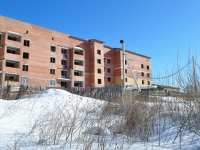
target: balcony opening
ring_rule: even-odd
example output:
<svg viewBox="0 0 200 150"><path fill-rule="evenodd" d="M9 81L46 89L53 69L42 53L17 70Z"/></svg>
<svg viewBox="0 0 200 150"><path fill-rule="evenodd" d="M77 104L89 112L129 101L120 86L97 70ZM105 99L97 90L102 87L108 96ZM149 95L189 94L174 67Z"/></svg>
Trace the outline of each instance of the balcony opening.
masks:
<svg viewBox="0 0 200 150"><path fill-rule="evenodd" d="M50 69L50 74L55 74L55 69Z"/></svg>
<svg viewBox="0 0 200 150"><path fill-rule="evenodd" d="M81 81L74 81L74 87L83 87L83 82Z"/></svg>
<svg viewBox="0 0 200 150"><path fill-rule="evenodd" d="M50 57L50 61L51 63L55 63L55 58L54 57Z"/></svg>
<svg viewBox="0 0 200 150"><path fill-rule="evenodd" d="M29 53L25 52L23 52L23 58L29 59Z"/></svg>
<svg viewBox="0 0 200 150"><path fill-rule="evenodd" d="M101 59L97 59L97 63L100 64L101 64Z"/></svg>
<svg viewBox="0 0 200 150"><path fill-rule="evenodd" d="M65 49L63 49L62 47L61 52L65 57L67 59L68 59L68 55L67 51L69 50Z"/></svg>
<svg viewBox="0 0 200 150"><path fill-rule="evenodd" d="M28 71L28 65L23 65L22 71Z"/></svg>
<svg viewBox="0 0 200 150"><path fill-rule="evenodd" d="M61 70L61 74L62 78L69 78L68 74L66 70Z"/></svg>
<svg viewBox="0 0 200 150"><path fill-rule="evenodd" d="M24 46L30 47L28 46L30 46L30 41L28 40L24 40Z"/></svg>
<svg viewBox="0 0 200 150"><path fill-rule="evenodd" d="M74 70L74 76L83 76L83 71Z"/></svg>
<svg viewBox="0 0 200 150"><path fill-rule="evenodd" d="M6 60L6 67L19 68L19 66L20 62L16 61L14 61Z"/></svg>
<svg viewBox="0 0 200 150"><path fill-rule="evenodd" d="M61 64L66 66L67 65L67 61L65 60L61 60Z"/></svg>
<svg viewBox="0 0 200 150"><path fill-rule="evenodd" d="M98 79L98 84L101 84L101 79Z"/></svg>
<svg viewBox="0 0 200 150"><path fill-rule="evenodd" d="M83 61L81 60L74 60L74 64L77 65L83 66Z"/></svg>
<svg viewBox="0 0 200 150"><path fill-rule="evenodd" d="M67 87L67 82L65 82L61 81L61 87Z"/></svg>
<svg viewBox="0 0 200 150"><path fill-rule="evenodd" d="M6 73L5 76L5 81L12 81L19 82L19 75L17 74L12 74Z"/></svg>
<svg viewBox="0 0 200 150"><path fill-rule="evenodd" d="M83 55L83 49L81 48L76 47L75 49L74 47L74 54Z"/></svg>
<svg viewBox="0 0 200 150"><path fill-rule="evenodd" d="M20 55L20 48L13 47L7 46L7 53Z"/></svg>
<svg viewBox="0 0 200 150"><path fill-rule="evenodd" d="M3 63L4 59L1 60L0 58L0 71L2 71L3 67Z"/></svg>
<svg viewBox="0 0 200 150"><path fill-rule="evenodd" d="M97 69L98 74L101 74L101 69Z"/></svg>
<svg viewBox="0 0 200 150"><path fill-rule="evenodd" d="M56 47L55 46L51 46L51 52L56 52Z"/></svg>
<svg viewBox="0 0 200 150"><path fill-rule="evenodd" d="M66 66L67 64L67 60L63 60L62 58L61 63L61 64Z"/></svg>
<svg viewBox="0 0 200 150"><path fill-rule="evenodd" d="M63 47L61 50L62 54L67 54L67 49L63 49Z"/></svg>
<svg viewBox="0 0 200 150"><path fill-rule="evenodd" d="M20 42L21 42L21 35L17 33L13 32L8 32L8 38L7 36L8 40L10 40Z"/></svg>

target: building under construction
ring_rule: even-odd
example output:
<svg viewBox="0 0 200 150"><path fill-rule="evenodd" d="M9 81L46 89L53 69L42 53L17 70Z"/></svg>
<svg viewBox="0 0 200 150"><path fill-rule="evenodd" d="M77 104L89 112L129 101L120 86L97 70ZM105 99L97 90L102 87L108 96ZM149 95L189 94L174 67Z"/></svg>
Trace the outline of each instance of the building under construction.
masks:
<svg viewBox="0 0 200 150"><path fill-rule="evenodd" d="M87 40L41 27L9 18L0 16L0 60L1 58L0 68L1 84L6 85L8 80L10 84L15 85L27 84L33 86L40 86L47 87L51 86L58 87L101 87L109 85L122 84L123 73L122 68L123 61L122 56L122 49L104 45L104 42L96 39ZM133 51L126 50L127 60L125 60L125 76L126 85L131 85L135 86L136 84L131 73L130 68L127 64L128 60L129 62L139 86L151 85L152 81L151 58L147 56L132 52Z"/></svg>

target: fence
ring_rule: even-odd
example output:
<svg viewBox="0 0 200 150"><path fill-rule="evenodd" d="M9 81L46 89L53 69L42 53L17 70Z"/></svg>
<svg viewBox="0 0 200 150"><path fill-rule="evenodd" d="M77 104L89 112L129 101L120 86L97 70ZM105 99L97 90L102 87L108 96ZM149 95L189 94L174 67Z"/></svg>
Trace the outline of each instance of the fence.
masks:
<svg viewBox="0 0 200 150"><path fill-rule="evenodd" d="M106 86L99 88L93 88L89 87L85 89L85 88L80 87L66 88L65 90L71 93L82 96L89 97L97 99L104 100L111 102L121 102L126 100L127 99L135 99L136 92L132 91L127 91L124 93L123 94L123 89L122 85L109 85L111 86Z"/></svg>
<svg viewBox="0 0 200 150"><path fill-rule="evenodd" d="M14 100L19 98L24 95L32 94L37 93L44 90L45 89L40 86L31 86L23 85L17 86L10 85L2 87L2 89L0 89L1 94L1 98L7 100Z"/></svg>

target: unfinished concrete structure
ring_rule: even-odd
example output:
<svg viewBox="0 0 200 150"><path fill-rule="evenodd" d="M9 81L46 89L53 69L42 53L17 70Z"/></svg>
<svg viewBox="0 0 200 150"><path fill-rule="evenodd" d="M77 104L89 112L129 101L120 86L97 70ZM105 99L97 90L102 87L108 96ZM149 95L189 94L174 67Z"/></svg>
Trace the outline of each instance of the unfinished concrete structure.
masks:
<svg viewBox="0 0 200 150"><path fill-rule="evenodd" d="M51 86L60 87L73 87L77 86L84 87L102 87L107 85L122 84L122 53L121 48L115 48L104 45L104 42L96 39L87 40L65 34L27 23L1 16L0 17L0 57L1 61L0 68L1 84L6 85L9 79L10 84L17 85L26 84L30 85L47 87ZM126 50L126 54L131 65L139 85L151 85L152 81L151 74L152 74L151 65L151 58L149 57ZM135 85L135 83L126 62L126 85Z"/></svg>

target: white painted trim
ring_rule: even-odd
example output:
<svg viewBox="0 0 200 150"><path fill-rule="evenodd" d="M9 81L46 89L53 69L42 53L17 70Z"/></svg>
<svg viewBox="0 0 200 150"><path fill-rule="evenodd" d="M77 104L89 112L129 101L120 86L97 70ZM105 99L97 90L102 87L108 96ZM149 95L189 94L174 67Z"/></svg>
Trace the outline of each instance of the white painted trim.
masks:
<svg viewBox="0 0 200 150"><path fill-rule="evenodd" d="M84 49L80 47L73 47L73 49L82 50L83 52Z"/></svg>
<svg viewBox="0 0 200 150"><path fill-rule="evenodd" d="M15 60L9 59L5 59L5 60L17 62L20 62L20 60Z"/></svg>
<svg viewBox="0 0 200 150"><path fill-rule="evenodd" d="M57 78L57 80L64 81L71 81L71 79L63 78Z"/></svg>
<svg viewBox="0 0 200 150"><path fill-rule="evenodd" d="M16 32L8 31L7 32L7 33L14 34L20 36L22 35Z"/></svg>

